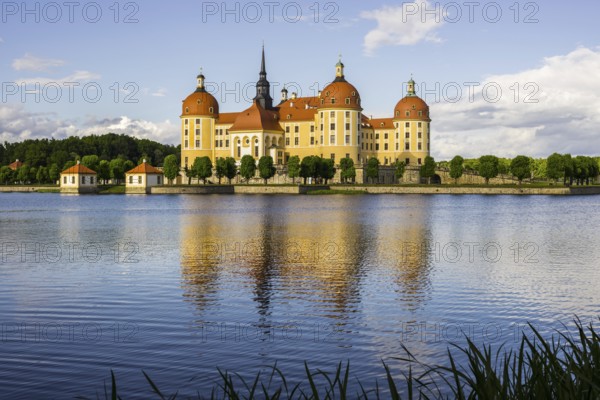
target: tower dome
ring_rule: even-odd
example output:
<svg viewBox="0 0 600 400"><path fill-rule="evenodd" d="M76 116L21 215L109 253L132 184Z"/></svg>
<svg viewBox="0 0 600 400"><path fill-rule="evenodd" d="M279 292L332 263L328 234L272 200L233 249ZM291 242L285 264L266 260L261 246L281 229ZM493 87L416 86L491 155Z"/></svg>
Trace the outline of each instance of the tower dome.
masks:
<svg viewBox="0 0 600 400"><path fill-rule="evenodd" d="M397 103L394 109L394 119L399 120L430 120L429 107L426 102L416 95L415 83L411 76L411 78L407 84L407 95Z"/></svg>
<svg viewBox="0 0 600 400"><path fill-rule="evenodd" d="M205 77L201 72L197 77L197 89L183 101L182 110L182 116L188 115L193 116L199 116L218 117L219 111L219 106L217 101L214 96L206 91L204 85Z"/></svg>
<svg viewBox="0 0 600 400"><path fill-rule="evenodd" d="M322 90L319 96L319 104L318 108L323 109L350 109L362 111L360 95L356 88L353 85L346 81L344 74L344 64L342 63L340 59L336 65L336 78Z"/></svg>

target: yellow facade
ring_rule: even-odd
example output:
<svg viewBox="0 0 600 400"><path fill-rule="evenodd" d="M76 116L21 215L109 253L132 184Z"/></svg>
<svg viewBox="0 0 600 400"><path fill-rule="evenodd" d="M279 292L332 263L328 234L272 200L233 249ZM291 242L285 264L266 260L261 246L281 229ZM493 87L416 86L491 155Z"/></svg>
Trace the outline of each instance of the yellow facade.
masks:
<svg viewBox="0 0 600 400"><path fill-rule="evenodd" d="M182 168L192 165L196 157L209 156L214 163L217 158L232 157L238 161L246 154L252 155L256 160L265 155L271 155L277 164L285 164L291 156L305 157L314 155L334 159L337 165L342 158L349 157L357 164L365 164L370 157L377 157L382 165L391 165L397 160L404 161L411 165L420 165L430 153L430 124L429 107L416 95L412 78L408 84L408 94L398 102L391 118L373 119L364 116L359 93L344 77L344 66L340 61L336 66L336 79L315 97L298 98L294 93L289 99L284 87L280 103L274 106L269 95L269 84L265 77L264 52L261 79L257 84L257 95L251 107L239 113L219 113L217 100L204 90L204 75L198 76L198 89L184 101L181 118Z"/></svg>

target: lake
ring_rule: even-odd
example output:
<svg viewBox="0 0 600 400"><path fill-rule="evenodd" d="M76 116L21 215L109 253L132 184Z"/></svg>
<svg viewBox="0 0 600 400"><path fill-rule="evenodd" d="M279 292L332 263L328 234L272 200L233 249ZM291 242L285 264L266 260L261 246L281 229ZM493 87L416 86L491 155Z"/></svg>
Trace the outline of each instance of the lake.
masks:
<svg viewBox="0 0 600 400"><path fill-rule="evenodd" d="M465 336L479 343L513 346L530 322L548 337L557 329L572 327L575 314L586 324L600 316L600 240L596 229L600 224L600 196L423 196L419 195L297 196L226 195L202 196L75 196L28 194L0 194L0 390L4 398L70 398L80 395L95 398L114 369L122 398L149 398L152 392L140 371L145 370L165 393L179 390L182 397L208 393L218 379L217 367L249 377L275 362L291 382L304 377L304 360L312 367L333 371L339 361L350 360L352 374L368 388L384 381L383 359L396 374L406 365L394 358L404 356L404 345L422 362L443 364L449 343L465 343Z"/></svg>

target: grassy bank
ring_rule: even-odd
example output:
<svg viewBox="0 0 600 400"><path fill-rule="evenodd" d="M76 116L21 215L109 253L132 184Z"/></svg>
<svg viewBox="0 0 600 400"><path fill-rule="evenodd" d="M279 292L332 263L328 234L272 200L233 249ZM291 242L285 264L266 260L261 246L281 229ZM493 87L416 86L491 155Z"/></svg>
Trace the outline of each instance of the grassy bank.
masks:
<svg viewBox="0 0 600 400"><path fill-rule="evenodd" d="M307 194L310 195L341 195L339 194L346 195L363 195L367 193L363 191L342 190L338 189L332 189L330 190L320 190L308 191Z"/></svg>
<svg viewBox="0 0 600 400"><path fill-rule="evenodd" d="M405 369L399 376L395 376L384 362L381 370L382 382L362 382L352 372L350 364L339 363L333 373L310 369L308 364L304 363L305 377L303 382L289 382L282 371L275 365L258 374L252 381L245 381L240 375L217 369L216 376L218 382L211 393L198 394L198 398L227 399L342 399L350 398L367 399L434 399L443 398L468 399L600 399L600 337L591 324L585 327L576 319L576 333L557 332L551 339L546 339L531 325L531 335L522 337L517 350L505 350L501 347L494 352L490 346L478 346L468 339L466 347L450 346L445 364L432 366L422 364L405 348L405 355L396 359L404 363ZM176 399L178 394L164 394L150 376L142 372L148 383L148 392L158 399ZM105 398L119 399L117 379L111 371L110 383L105 384ZM349 392L349 383L356 383L360 389L355 392ZM463 365L458 365L456 361L460 357L467 360Z"/></svg>
<svg viewBox="0 0 600 400"><path fill-rule="evenodd" d="M125 185L115 185L113 186L99 186L98 189L98 194L125 194L126 189Z"/></svg>

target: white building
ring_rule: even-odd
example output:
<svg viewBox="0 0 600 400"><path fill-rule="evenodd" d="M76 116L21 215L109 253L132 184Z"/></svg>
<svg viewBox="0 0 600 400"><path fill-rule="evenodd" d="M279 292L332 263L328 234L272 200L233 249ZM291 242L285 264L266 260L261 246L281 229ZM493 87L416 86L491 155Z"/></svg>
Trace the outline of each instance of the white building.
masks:
<svg viewBox="0 0 600 400"><path fill-rule="evenodd" d="M126 193L139 194L149 194L151 190L151 187L164 185L164 179L163 172L149 164L144 160L142 164L139 165L131 170L126 172L125 176L126 180Z"/></svg>
<svg viewBox="0 0 600 400"><path fill-rule="evenodd" d="M93 193L97 192L97 173L94 171L82 165L78 161L76 165L63 171L60 176L60 181L61 193Z"/></svg>

